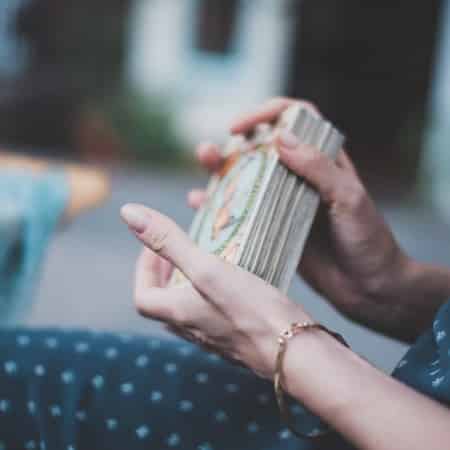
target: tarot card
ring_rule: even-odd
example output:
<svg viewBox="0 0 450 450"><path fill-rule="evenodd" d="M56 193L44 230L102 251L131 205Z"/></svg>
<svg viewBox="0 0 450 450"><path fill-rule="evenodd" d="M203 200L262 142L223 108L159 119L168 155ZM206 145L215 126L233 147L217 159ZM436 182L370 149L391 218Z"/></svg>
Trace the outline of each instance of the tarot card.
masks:
<svg viewBox="0 0 450 450"><path fill-rule="evenodd" d="M318 150L328 150L329 155L335 155L342 145L343 137L327 122L314 112L302 106L295 106L285 111L275 125L263 124L256 127L251 136L239 136L232 138L224 151L225 161L221 170L212 177L207 189L207 200L194 219L189 236L203 249L233 264L237 264L275 285L282 283L284 291L290 282L292 268L302 253L293 231L297 234L303 246L318 204L318 196L298 177L279 162L275 140L281 130L287 129L296 134L303 142L317 146ZM175 270L171 283L186 281L184 275ZM299 217L300 210L306 213L308 217ZM289 271L289 276L282 271Z"/></svg>

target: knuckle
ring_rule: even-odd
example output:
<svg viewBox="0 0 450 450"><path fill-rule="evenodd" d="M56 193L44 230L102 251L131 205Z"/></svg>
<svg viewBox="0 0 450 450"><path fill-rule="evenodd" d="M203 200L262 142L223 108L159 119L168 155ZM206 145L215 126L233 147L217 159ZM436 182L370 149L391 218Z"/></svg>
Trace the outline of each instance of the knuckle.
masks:
<svg viewBox="0 0 450 450"><path fill-rule="evenodd" d="M219 273L219 269L218 264L215 260L215 258L208 259L197 271L194 277L194 283L203 288L209 288L214 287L217 283L217 278Z"/></svg>
<svg viewBox="0 0 450 450"><path fill-rule="evenodd" d="M156 232L153 231L149 233L146 237L146 242L147 240L149 246L154 252L159 253L163 251L166 247L169 237L169 231L165 230L164 231L160 231Z"/></svg>
<svg viewBox="0 0 450 450"><path fill-rule="evenodd" d="M171 321L181 327L188 325L191 322L189 314L185 309L186 308L177 307L179 308L172 308L170 312Z"/></svg>
<svg viewBox="0 0 450 450"><path fill-rule="evenodd" d="M303 156L302 165L305 171L310 172L316 172L322 169L327 162L325 156L318 151L310 147L307 147L307 152Z"/></svg>
<svg viewBox="0 0 450 450"><path fill-rule="evenodd" d="M139 292L134 293L134 304L136 309L140 315L148 315L148 303L146 297Z"/></svg>
<svg viewBox="0 0 450 450"><path fill-rule="evenodd" d="M359 210L364 206L366 202L368 197L367 192L364 187L361 183L353 183L347 190L345 197L345 202L349 210Z"/></svg>

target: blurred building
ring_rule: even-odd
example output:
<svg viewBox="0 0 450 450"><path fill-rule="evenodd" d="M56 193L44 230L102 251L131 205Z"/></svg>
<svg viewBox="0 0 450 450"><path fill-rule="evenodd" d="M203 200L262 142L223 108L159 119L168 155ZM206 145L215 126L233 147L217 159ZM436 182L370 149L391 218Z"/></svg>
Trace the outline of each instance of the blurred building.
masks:
<svg viewBox="0 0 450 450"><path fill-rule="evenodd" d="M450 219L450 101L450 1L447 0L440 26L441 36L438 50L433 93L430 104L429 128L426 137L427 151L424 156L423 172L421 181L425 191L430 196L437 207Z"/></svg>
<svg viewBox="0 0 450 450"><path fill-rule="evenodd" d="M293 40L291 34L293 22L289 13L291 0L263 0L251 1L229 0L136 0L131 18L131 41L128 74L132 84L149 95L167 95L174 103L181 134L192 144L202 138L222 138L226 132L226 126L231 118L270 97L284 92L289 68L290 51Z"/></svg>
<svg viewBox="0 0 450 450"><path fill-rule="evenodd" d="M377 186L411 191L416 184L423 159L440 167L444 152L429 154L423 140L434 71L435 53L445 0L410 1L402 0L204 0L0 0L0 143L22 147L44 148L74 155L104 155L106 160L126 152L132 157L163 161L172 147L186 148L175 143L179 135L191 146L200 139L223 139L230 118L275 95L288 95L310 99L348 135L347 147L366 179L372 179ZM448 75L444 74L436 82L441 85L437 97L450 95L446 89Z"/></svg>

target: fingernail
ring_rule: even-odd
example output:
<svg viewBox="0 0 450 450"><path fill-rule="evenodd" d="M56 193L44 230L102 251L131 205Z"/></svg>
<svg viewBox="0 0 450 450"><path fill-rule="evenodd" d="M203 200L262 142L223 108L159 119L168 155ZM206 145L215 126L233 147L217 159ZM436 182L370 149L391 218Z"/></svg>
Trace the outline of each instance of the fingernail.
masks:
<svg viewBox="0 0 450 450"><path fill-rule="evenodd" d="M292 133L288 131L284 130L280 133L280 143L285 147L290 148L294 148L298 146L299 145L299 141L297 137Z"/></svg>
<svg viewBox="0 0 450 450"><path fill-rule="evenodd" d="M146 229L149 222L149 217L144 211L142 206L135 204L125 204L121 209L120 214L123 219L132 230L138 233L143 233Z"/></svg>

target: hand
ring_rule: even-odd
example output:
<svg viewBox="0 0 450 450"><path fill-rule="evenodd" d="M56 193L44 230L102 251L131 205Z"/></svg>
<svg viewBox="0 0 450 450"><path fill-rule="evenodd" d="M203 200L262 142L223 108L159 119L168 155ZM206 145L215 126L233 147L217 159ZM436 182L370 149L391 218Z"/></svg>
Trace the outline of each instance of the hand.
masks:
<svg viewBox="0 0 450 450"><path fill-rule="evenodd" d="M396 304L403 293L405 280L414 265L398 245L392 233L373 203L350 160L343 149L335 162L312 148L299 143L294 135L285 133L280 136L278 143L281 161L294 172L305 179L318 190L324 207L313 227L313 232L308 242L298 271L313 288L328 299L342 312L353 319L390 334L404 337L405 331L399 328ZM231 128L232 133L246 133L259 123L273 121L285 109L296 102L290 99L274 99L256 111L237 120ZM210 144L202 144L197 151L199 161L210 170L215 171L221 166L222 160L217 146ZM188 203L196 209L206 200L206 194L201 189L189 193ZM412 333L407 329L406 334Z"/></svg>
<svg viewBox="0 0 450 450"><path fill-rule="evenodd" d="M255 276L243 270L199 249L173 221L157 212L139 205L125 205L120 214L133 233L146 247L138 261L136 273L135 292L136 307L144 316L164 322L183 336L248 367L260 376L271 379L273 375L278 335L293 322L310 320L301 307ZM190 281L178 286L166 286L173 267L180 269Z"/></svg>

